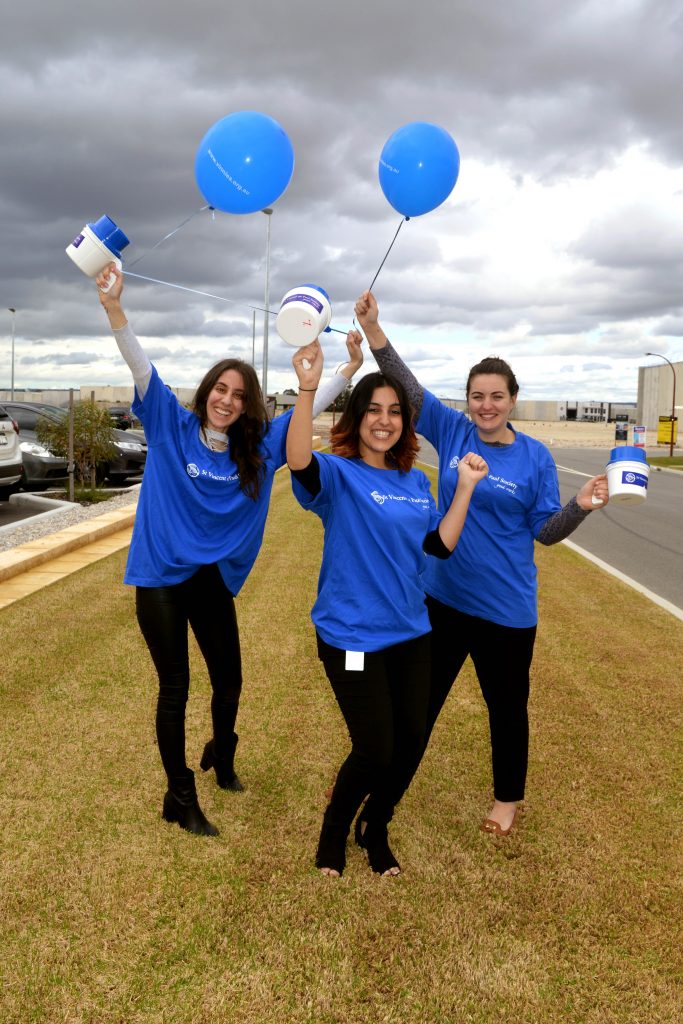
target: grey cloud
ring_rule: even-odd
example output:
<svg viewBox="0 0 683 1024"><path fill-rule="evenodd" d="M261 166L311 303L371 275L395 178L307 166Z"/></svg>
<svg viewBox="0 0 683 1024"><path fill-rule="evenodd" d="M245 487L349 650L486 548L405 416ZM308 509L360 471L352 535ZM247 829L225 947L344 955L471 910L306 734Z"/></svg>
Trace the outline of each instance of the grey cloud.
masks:
<svg viewBox="0 0 683 1024"><path fill-rule="evenodd" d="M17 359L18 363L23 366L27 366L44 364L65 365L85 365L96 363L100 361L101 355L97 353L79 352L69 352L67 353L55 353L43 356L38 356L24 355Z"/></svg>
<svg viewBox="0 0 683 1024"><path fill-rule="evenodd" d="M672 316L664 318L654 326L651 333L655 336L674 336L679 337L683 336L683 316Z"/></svg>
<svg viewBox="0 0 683 1024"><path fill-rule="evenodd" d="M548 182L596 171L634 142L672 163L683 155L680 115L681 17L674 0L642 0L630 5L570 5L529 0L523 5L428 0L418 8L401 0L390 8L351 0L341 8L296 0L281 9L257 0L245 8L207 0L193 9L121 0L104 24L100 8L48 5L27 0L4 19L0 80L4 145L0 158L0 275L5 304L17 307L17 340L38 346L69 338L86 347L109 333L93 289L62 253L84 221L109 212L133 239L126 253L133 272L220 295L229 303L130 278L124 300L139 334L169 341L168 355L182 365L214 357L208 338L251 352L251 305L263 305L265 217L209 214L193 180L194 152L207 127L233 109L265 109L285 126L296 151L295 177L273 214L271 306L297 281L318 280L332 295L335 326L350 323L354 298L369 284L400 220L382 196L377 180L378 152L393 130L413 119L435 120L453 133L464 159L500 163L517 176ZM460 203L457 185L451 213L446 207L405 224L377 284L378 295L392 322L416 328L470 329L480 341L527 321L535 338L582 346L589 331L616 320L649 317L661 324L680 319L681 233L666 229L651 209L606 215L579 239L571 255L584 264L542 300L488 279L486 261L467 256L466 237L482 216L476 202ZM442 259L438 236L455 228L463 239L463 255ZM175 354L170 347L173 336L194 338L187 352ZM193 219L152 253L150 247L192 213ZM289 372L285 354L276 353L273 372ZM112 358L109 343L98 358Z"/></svg>

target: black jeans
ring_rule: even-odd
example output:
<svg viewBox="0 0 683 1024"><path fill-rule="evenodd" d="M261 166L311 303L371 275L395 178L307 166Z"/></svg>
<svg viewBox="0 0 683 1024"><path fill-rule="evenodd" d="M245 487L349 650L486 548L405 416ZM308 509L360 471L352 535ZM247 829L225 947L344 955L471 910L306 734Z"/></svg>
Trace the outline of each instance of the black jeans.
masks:
<svg viewBox="0 0 683 1024"><path fill-rule="evenodd" d="M427 605L432 627L432 671L425 743L426 747L434 725L449 692L467 656L471 656L488 710L491 739L494 795L499 801L510 802L523 799L527 772L529 735L527 705L529 694L529 676L537 627L511 628L465 614L428 596Z"/></svg>
<svg viewBox="0 0 683 1024"><path fill-rule="evenodd" d="M169 781L189 777L185 756L185 712L189 691L188 626L191 626L207 666L212 688L211 712L217 756L230 752L242 683L240 644L233 597L227 588L216 565L208 565L200 568L193 576L179 584L160 588L136 587L136 608L138 621L153 660L159 679L156 727L161 759Z"/></svg>
<svg viewBox="0 0 683 1024"><path fill-rule="evenodd" d="M327 645L318 635L318 652L346 723L352 743L352 750L342 765L336 779L330 806L330 815L338 826L348 829L364 798L370 793L364 815L368 821L389 822L419 763L424 744L429 686L430 656L430 633L375 652L365 653L363 671L347 671L345 667L346 651Z"/></svg>

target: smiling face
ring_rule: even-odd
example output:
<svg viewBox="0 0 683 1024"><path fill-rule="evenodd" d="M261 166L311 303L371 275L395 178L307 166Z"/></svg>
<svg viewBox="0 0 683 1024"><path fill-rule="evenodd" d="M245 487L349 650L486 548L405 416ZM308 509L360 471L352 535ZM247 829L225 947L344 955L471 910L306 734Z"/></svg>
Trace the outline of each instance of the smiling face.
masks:
<svg viewBox="0 0 683 1024"><path fill-rule="evenodd" d="M516 397L510 394L508 383L505 377L499 374L477 374L471 379L467 396L468 410L480 437L486 441L503 441L508 439L509 430L507 426L508 420L516 402Z"/></svg>
<svg viewBox="0 0 683 1024"><path fill-rule="evenodd" d="M361 421L359 431L359 454L362 459L372 465L384 467L386 454L400 439L403 426L403 420L399 400L395 390L387 385L374 389L371 400Z"/></svg>
<svg viewBox="0 0 683 1024"><path fill-rule="evenodd" d="M223 372L215 383L206 400L206 419L208 427L217 431L226 432L231 425L235 423L244 410L245 402L245 387L242 374L233 369Z"/></svg>

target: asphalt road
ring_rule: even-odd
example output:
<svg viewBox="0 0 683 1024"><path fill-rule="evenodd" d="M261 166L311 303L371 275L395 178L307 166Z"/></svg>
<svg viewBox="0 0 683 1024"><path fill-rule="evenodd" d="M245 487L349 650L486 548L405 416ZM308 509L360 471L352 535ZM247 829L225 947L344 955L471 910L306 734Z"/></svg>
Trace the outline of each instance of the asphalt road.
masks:
<svg viewBox="0 0 683 1024"><path fill-rule="evenodd" d="M0 528L17 523L25 519L29 519L36 514L34 509L31 509L25 506L16 505L7 501L0 501Z"/></svg>
<svg viewBox="0 0 683 1024"><path fill-rule="evenodd" d="M614 504L593 513L571 536L571 541L678 608L683 610L683 472L662 472L652 468L650 472L647 501L640 506L626 507ZM564 505L588 478L603 471L610 453L601 449L583 448L551 448L558 470L561 499ZM430 465L437 465L436 452L422 439L421 458ZM648 454L655 454L654 448Z"/></svg>

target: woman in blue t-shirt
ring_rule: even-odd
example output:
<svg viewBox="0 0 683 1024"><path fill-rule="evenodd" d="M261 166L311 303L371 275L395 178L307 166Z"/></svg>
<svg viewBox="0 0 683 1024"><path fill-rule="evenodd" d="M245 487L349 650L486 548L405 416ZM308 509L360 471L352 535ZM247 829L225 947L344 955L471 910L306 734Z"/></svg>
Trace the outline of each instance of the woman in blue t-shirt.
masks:
<svg viewBox="0 0 683 1024"><path fill-rule="evenodd" d="M193 771L187 766L185 748L185 712L189 691L188 626L192 629L206 663L212 688L211 710L213 735L204 748L200 763L204 772L213 767L219 787L239 792L243 788L233 768L238 735L234 731L242 683L240 646L234 601L260 550L275 471L285 463L285 440L291 413L269 420L257 377L251 365L237 359L223 359L209 370L199 385L190 411L182 407L170 389L165 386L132 332L120 303L124 276L111 264L96 281L100 290L112 272L117 280L107 292L98 291L119 348L131 371L135 387L133 409L145 428L148 453L124 581L136 586L136 615L159 677L156 727L159 749L169 785L163 801L162 818L198 835L217 835L217 829L206 819L198 803ZM315 407L318 413L338 397L362 359L359 345L348 345L352 361L322 389Z"/></svg>
<svg viewBox="0 0 683 1024"><path fill-rule="evenodd" d="M425 474L413 468L418 445L412 423L413 415L402 385L377 372L359 381L331 435L331 455L312 452L312 407L324 360L318 342L299 350L292 359L299 379L299 393L287 439L287 461L292 471L294 492L303 507L317 513L324 525L323 558L312 619L316 627L318 652L349 730L353 748L338 773L323 821L315 863L327 875L338 877L344 869L346 838L365 796L369 796L356 822L355 841L366 850L373 871L392 876L401 870L388 844L387 825L413 774L423 748L430 665L429 625L422 583L426 550L439 559L448 559L460 535L474 487L488 472L483 457L468 452L461 458L457 485L445 515L438 515Z"/></svg>
<svg viewBox="0 0 683 1024"><path fill-rule="evenodd" d="M362 294L354 310L382 372L391 372L406 388L419 417L415 428L433 444L439 454L439 507L449 503L455 486L458 464L466 450L483 454L489 463L488 479L476 492L454 556L445 563L430 558L424 582L432 631L432 672L426 742L453 683L468 655L472 658L489 714L494 786L494 805L480 826L485 832L506 837L513 827L518 803L524 796L528 757L528 714L529 676L537 625L537 595L534 541L552 545L569 535L594 508L604 507L609 499L605 475L590 478L563 509L560 504L557 471L550 452L541 443L513 429L508 421L517 400L518 384L506 361L489 357L470 369L466 390L469 417L446 406L417 382L390 344L379 323L377 303L370 292Z"/></svg>

